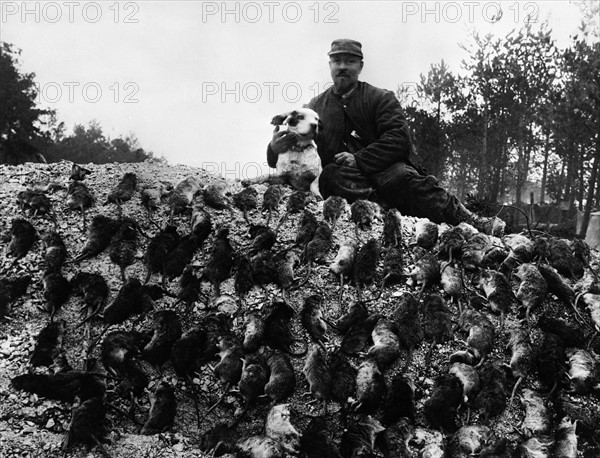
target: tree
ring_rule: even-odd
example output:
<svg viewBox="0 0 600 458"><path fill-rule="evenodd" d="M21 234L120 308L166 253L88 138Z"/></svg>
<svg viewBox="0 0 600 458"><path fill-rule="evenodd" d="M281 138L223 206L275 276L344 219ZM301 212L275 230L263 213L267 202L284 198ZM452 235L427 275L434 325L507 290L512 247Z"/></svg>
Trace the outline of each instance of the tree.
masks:
<svg viewBox="0 0 600 458"><path fill-rule="evenodd" d="M53 116L55 111L37 108L35 100L37 95L34 82L35 73L21 73L19 69L20 65L18 59L21 54L21 50L6 42L0 42L0 162L19 163L29 160L41 160L39 151L44 150L48 142L48 137L40 128L49 122L43 118Z"/></svg>
<svg viewBox="0 0 600 458"><path fill-rule="evenodd" d="M63 131L58 129L56 136L60 137L49 148L47 156L49 162L59 161L64 159L78 163L96 163L101 164L115 162L139 162L153 158L153 152L147 152L139 146L139 142L133 133L123 138L109 139L104 136L101 125L95 120L91 120L86 127L80 124L76 124L71 135L65 135Z"/></svg>
<svg viewBox="0 0 600 458"><path fill-rule="evenodd" d="M444 119L447 109L446 104L456 89L456 80L453 74L449 70L443 59L438 65L431 65L427 75L420 74L420 83L418 87L419 93L423 95L426 101L432 104L433 114L433 118L429 117L425 118L426 125L423 133L427 132L429 146L427 165L433 175L437 176L441 181L444 177L444 164L449 152L447 142L446 123Z"/></svg>

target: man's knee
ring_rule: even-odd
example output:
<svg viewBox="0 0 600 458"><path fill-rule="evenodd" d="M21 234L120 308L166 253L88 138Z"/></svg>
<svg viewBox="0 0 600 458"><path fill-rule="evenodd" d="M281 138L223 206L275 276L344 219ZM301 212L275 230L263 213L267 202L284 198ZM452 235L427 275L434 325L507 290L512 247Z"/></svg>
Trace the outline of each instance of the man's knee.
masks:
<svg viewBox="0 0 600 458"><path fill-rule="evenodd" d="M429 218L436 222L441 222L448 220L447 213L452 210L453 196L441 187L437 179L432 175L424 175L408 164L398 162L377 176L377 189L381 196L392 206L409 215Z"/></svg>

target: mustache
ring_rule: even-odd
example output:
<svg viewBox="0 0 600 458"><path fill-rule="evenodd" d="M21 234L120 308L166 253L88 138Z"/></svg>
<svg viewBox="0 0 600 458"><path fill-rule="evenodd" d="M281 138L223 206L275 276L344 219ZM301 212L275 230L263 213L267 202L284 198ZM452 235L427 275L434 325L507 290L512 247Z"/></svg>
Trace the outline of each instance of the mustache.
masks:
<svg viewBox="0 0 600 458"><path fill-rule="evenodd" d="M348 73L344 71L341 71L337 72L336 76L348 76Z"/></svg>

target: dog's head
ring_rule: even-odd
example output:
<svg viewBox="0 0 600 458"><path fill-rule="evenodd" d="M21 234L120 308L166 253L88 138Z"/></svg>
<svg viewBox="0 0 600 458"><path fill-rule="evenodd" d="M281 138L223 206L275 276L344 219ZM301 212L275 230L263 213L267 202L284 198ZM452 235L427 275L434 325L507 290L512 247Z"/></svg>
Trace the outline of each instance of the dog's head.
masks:
<svg viewBox="0 0 600 458"><path fill-rule="evenodd" d="M322 124L317 113L311 109L307 108L302 108L276 116L272 119L271 124L278 126L282 125L287 126L288 130L297 134L304 139L315 139L322 128Z"/></svg>

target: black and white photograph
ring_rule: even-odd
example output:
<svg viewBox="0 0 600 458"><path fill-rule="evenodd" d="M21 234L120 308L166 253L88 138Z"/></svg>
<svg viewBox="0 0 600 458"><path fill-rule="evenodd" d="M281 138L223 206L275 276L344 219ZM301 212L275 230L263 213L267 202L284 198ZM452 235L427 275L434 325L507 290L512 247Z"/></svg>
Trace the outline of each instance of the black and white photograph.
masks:
<svg viewBox="0 0 600 458"><path fill-rule="evenodd" d="M600 0L488 1L204 1L191 0L1 1L0 6L0 457L277 458L600 458Z"/></svg>

